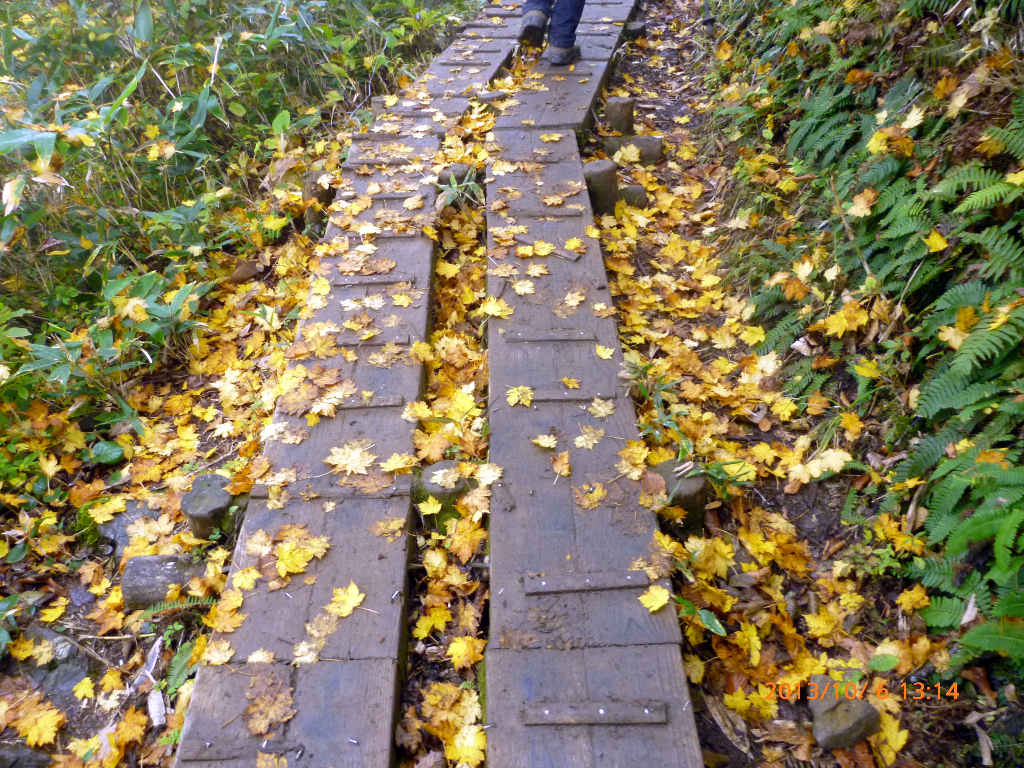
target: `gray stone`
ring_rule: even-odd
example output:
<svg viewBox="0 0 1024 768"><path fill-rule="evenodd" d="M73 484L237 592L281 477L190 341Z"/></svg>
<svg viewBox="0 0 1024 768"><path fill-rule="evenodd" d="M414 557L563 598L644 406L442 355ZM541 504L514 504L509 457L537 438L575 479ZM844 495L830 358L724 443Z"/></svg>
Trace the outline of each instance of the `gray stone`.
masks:
<svg viewBox="0 0 1024 768"><path fill-rule="evenodd" d="M77 608L90 604L96 600L95 596L85 586L76 586L70 592L70 599L73 606Z"/></svg>
<svg viewBox="0 0 1024 768"><path fill-rule="evenodd" d="M69 706L78 704L72 689L90 672L88 660L79 655L78 649L73 647L74 655L68 656L62 661L58 661L58 653L55 645L53 660L40 668L23 662L19 673L34 681L41 691L59 706Z"/></svg>
<svg viewBox="0 0 1024 768"><path fill-rule="evenodd" d="M667 493L670 505L682 507L689 513L703 515L704 508L708 501L709 484L705 475L687 476L690 462L680 462L673 459L657 465L652 469L665 479Z"/></svg>
<svg viewBox="0 0 1024 768"><path fill-rule="evenodd" d="M483 90L476 93L477 98L481 103L490 104L504 99L508 97L507 92L503 90L485 91Z"/></svg>
<svg viewBox="0 0 1024 768"><path fill-rule="evenodd" d="M625 38L631 40L647 36L647 27L645 22L639 21L635 21L626 24L623 31Z"/></svg>
<svg viewBox="0 0 1024 768"><path fill-rule="evenodd" d="M859 692L864 683L858 684L848 677L839 683L826 675L815 675L810 680L818 694L817 698L808 700L808 705L814 718L813 735L818 744L825 750L850 748L879 730L880 720L878 711L865 699L846 697L846 685Z"/></svg>
<svg viewBox="0 0 1024 768"><path fill-rule="evenodd" d="M631 98L617 97L611 97L606 100L605 107L604 122L607 130L625 134L633 134L633 120L635 100Z"/></svg>
<svg viewBox="0 0 1024 768"><path fill-rule="evenodd" d="M868 701L861 699L847 700L843 699L833 708L815 719L812 732L817 743L825 750L844 749L850 748L880 730L880 714Z"/></svg>
<svg viewBox="0 0 1024 768"><path fill-rule="evenodd" d="M630 206L636 208L647 208L650 201L646 189L641 185L630 185L626 186L621 189L621 198Z"/></svg>
<svg viewBox="0 0 1024 768"><path fill-rule="evenodd" d="M438 183L443 186L451 186L456 183L463 183L473 169L468 164L462 163L453 163L438 174Z"/></svg>
<svg viewBox="0 0 1024 768"><path fill-rule="evenodd" d="M53 658L51 664L61 664L79 655L79 650L65 635L45 627L35 625L26 630L25 636L33 640L50 642L52 646Z"/></svg>
<svg viewBox="0 0 1024 768"><path fill-rule="evenodd" d="M136 501L129 501L125 513L117 513L112 520L97 526L100 538L106 541L112 548L111 554L115 562L119 562L123 551L130 544L130 537L127 531L127 527L137 520L143 513Z"/></svg>
<svg viewBox="0 0 1024 768"><path fill-rule="evenodd" d="M307 227L319 226L326 220L326 214L323 208L329 205L333 201L335 194L334 188L328 184L326 188L319 183L319 179L325 175L332 175L323 170L306 172L303 176L303 201L309 203L304 212L304 222Z"/></svg>
<svg viewBox="0 0 1024 768"><path fill-rule="evenodd" d="M193 480L192 489L182 497L181 508L185 515L192 534L201 539L208 539L217 527L223 523L226 514L233 503L233 496L225 489L231 482L229 478L215 474L201 474Z"/></svg>
<svg viewBox="0 0 1024 768"><path fill-rule="evenodd" d="M662 137L656 136L611 136L604 139L605 153L610 157L623 147L629 145L635 145L639 150L641 163L648 165L658 163L664 156L664 143Z"/></svg>
<svg viewBox="0 0 1024 768"><path fill-rule="evenodd" d="M596 160L584 164L583 170L593 208L598 215L613 214L615 209L615 205L619 198L618 180L616 166L611 160Z"/></svg>
<svg viewBox="0 0 1024 768"><path fill-rule="evenodd" d="M414 488L416 498L425 498L432 496L442 503L453 503L460 496L471 489L467 479L460 476L455 482L454 488L447 488L434 481L434 477L441 472L456 472L459 462L452 460L436 463L424 468L421 475Z"/></svg>
<svg viewBox="0 0 1024 768"><path fill-rule="evenodd" d="M0 744L0 768L47 768L54 762L48 753L35 750L20 744Z"/></svg>
<svg viewBox="0 0 1024 768"><path fill-rule="evenodd" d="M380 117L380 115L385 113L386 109L385 104L385 97L381 96L375 96L371 98L371 112L372 116L375 120Z"/></svg>
<svg viewBox="0 0 1024 768"><path fill-rule="evenodd" d="M125 566L122 581L122 591L125 609L140 610L165 600L168 588L175 584L185 585L195 576L202 577L205 573L205 566L200 563L194 563L190 557L182 555L148 555L131 558Z"/></svg>

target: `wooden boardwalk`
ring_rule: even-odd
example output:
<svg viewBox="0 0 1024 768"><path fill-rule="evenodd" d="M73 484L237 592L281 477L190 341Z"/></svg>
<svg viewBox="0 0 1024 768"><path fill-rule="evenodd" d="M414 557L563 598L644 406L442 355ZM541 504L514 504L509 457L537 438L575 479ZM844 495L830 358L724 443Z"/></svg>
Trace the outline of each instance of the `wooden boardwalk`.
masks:
<svg viewBox="0 0 1024 768"><path fill-rule="evenodd" d="M669 608L652 615L635 599L649 586L645 572L628 570L634 558L646 556L656 525L653 514L635 504L639 489L613 469L624 440L638 440L632 404L616 379L622 359L614 320L593 315L593 302L611 303L599 244L584 231L593 220L573 131L588 127L633 0L590 1L579 31L584 59L569 72L538 64L534 71L545 90L522 90L495 126L503 160L531 164L488 183L488 202L505 198L509 186L524 192L499 214L488 212L488 230L516 223L530 227L526 239L557 244L577 236L587 245L586 253L543 259L551 274L537 280L535 295L518 297L503 277L489 277L488 291L517 309L510 319L490 322L491 461L505 470L494 490L490 523L491 593L487 678L488 764L492 768L560 768L652 765L696 768L702 764L682 665L678 622ZM453 119L469 108L468 95L495 78L512 56L520 11L489 5L371 130L354 138L339 201L364 199L370 184L397 192L374 195L368 209L334 214L323 242L347 236L350 249L324 260L331 293L299 328L298 341L309 340L352 317L341 306L396 289L416 298L408 305L367 311L368 325L333 333L346 354L294 361L310 370L319 363L350 384L337 399L335 416L310 427L292 404L279 405L274 422L310 434L302 443L269 442L265 452L274 472L295 472L283 505L276 489L256 485L234 558L232 575L250 566L266 570L265 555L247 543L261 531L271 537L300 527L313 537L326 537L330 548L285 586L272 590L261 582L240 609L250 617L228 636L235 654L227 665L200 667L177 757L178 768L254 768L258 752L285 756L293 768L385 768L393 763L393 741L405 639L409 546L370 532L375 523L411 519L409 475L371 489L340 486L324 461L334 448L362 440L382 462L394 453L413 453L413 425L401 418L403 406L422 396L425 370L399 362L383 368L380 356L427 338L434 244L420 232L403 201L423 194L429 211L435 188L420 182L449 122L434 120L436 112ZM315 647L320 663L292 665L295 645L315 639L310 630L337 589L352 582L366 595L361 607ZM555 477L549 453L530 444L532 437L551 432L570 453L572 477ZM572 486L603 483L609 495L593 510L576 506ZM259 705L294 715L255 729L246 710ZM530 408L506 406L503 393L512 386L531 386L536 392ZM566 200L581 207L558 210L544 204L538 191L577 190ZM606 431L593 449L578 449L572 441L585 426ZM586 409L597 398L614 404L614 413L599 419ZM587 296L576 308L554 305L573 290ZM540 142L540 134L557 129L566 135L559 143ZM275 654L271 662L245 663L257 650ZM597 343L615 351L608 361L594 355ZM524 271L529 262L511 255L504 261ZM566 389L561 377L579 378L580 389Z"/></svg>

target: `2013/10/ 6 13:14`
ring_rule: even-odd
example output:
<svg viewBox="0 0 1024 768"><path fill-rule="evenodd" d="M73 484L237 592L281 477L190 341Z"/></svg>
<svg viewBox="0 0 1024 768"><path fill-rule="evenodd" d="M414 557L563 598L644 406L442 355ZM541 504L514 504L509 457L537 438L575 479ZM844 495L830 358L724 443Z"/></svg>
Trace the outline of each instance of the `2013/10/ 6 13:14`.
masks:
<svg viewBox="0 0 1024 768"><path fill-rule="evenodd" d="M778 699L795 700L802 698L817 700L833 696L837 699L844 697L852 700L865 697L870 683L866 681L862 686L852 681L844 683L832 681L820 686L814 682L793 686L787 683L768 683L770 692L766 698L770 700ZM933 698L940 698L944 695L956 700L959 696L957 683L952 683L943 690L941 682L928 687L922 682L912 683L909 687L905 682L900 685L903 700L911 699L918 700ZM891 695L886 681L877 685L874 691L875 698L886 699ZM931 688L935 688L935 694L931 693Z"/></svg>

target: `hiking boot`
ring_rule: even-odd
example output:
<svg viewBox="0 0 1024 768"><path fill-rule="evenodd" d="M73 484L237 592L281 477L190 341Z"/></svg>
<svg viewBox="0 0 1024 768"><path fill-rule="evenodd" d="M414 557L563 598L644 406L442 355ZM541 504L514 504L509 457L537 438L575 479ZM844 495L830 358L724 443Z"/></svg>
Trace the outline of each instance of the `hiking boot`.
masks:
<svg viewBox="0 0 1024 768"><path fill-rule="evenodd" d="M557 66L565 66L573 63L577 61L581 58L581 51L578 44L568 48L562 48L550 45L548 47L548 59L550 65Z"/></svg>
<svg viewBox="0 0 1024 768"><path fill-rule="evenodd" d="M543 45L548 19L547 15L537 9L526 13L523 17L523 23L518 37L520 43L534 47L540 47Z"/></svg>

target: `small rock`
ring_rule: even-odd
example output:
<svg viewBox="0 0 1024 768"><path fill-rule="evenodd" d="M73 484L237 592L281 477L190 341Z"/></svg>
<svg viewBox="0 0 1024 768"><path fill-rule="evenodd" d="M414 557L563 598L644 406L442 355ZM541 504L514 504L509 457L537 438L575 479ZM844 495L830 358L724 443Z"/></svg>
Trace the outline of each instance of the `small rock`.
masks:
<svg viewBox="0 0 1024 768"><path fill-rule="evenodd" d="M469 480L458 474L458 461L450 460L435 463L423 469L421 475L414 488L415 497L425 499L431 495L442 503L453 503L460 496L470 490ZM454 479L454 487L450 488L436 482L435 478L439 480Z"/></svg>
<svg viewBox="0 0 1024 768"><path fill-rule="evenodd" d="M662 137L658 136L609 136L604 139L605 152L610 157L624 146L633 145L637 147L640 153L640 162L646 165L655 164L663 158L664 152L664 143Z"/></svg>
<svg viewBox="0 0 1024 768"><path fill-rule="evenodd" d="M119 563L123 550L130 544L130 538L126 528L145 513L136 501L128 501L126 512L116 514L113 519L96 527L101 538L111 545L114 561Z"/></svg>
<svg viewBox="0 0 1024 768"><path fill-rule="evenodd" d="M385 97L381 96L375 96L371 98L371 113L373 118L376 119L380 117L380 115L386 112Z"/></svg>
<svg viewBox="0 0 1024 768"><path fill-rule="evenodd" d="M619 97L611 97L606 100L605 107L604 122L607 129L623 134L633 134L633 119L635 100L631 98Z"/></svg>
<svg viewBox="0 0 1024 768"><path fill-rule="evenodd" d="M48 768L53 762L51 756L44 752L35 750L20 744L0 744L0 768Z"/></svg>
<svg viewBox="0 0 1024 768"><path fill-rule="evenodd" d="M313 203L319 203L320 209L314 204L308 205L304 212L304 222L307 227L319 226L326 218L325 207L331 204L335 196L335 190L329 184L326 188L319 182L326 172L322 170L309 171L303 175L303 201Z"/></svg>
<svg viewBox="0 0 1024 768"><path fill-rule="evenodd" d="M193 480L192 489L182 497L181 508L187 519L191 532L200 539L208 539L222 522L233 502L233 496L225 489L231 482L229 478L216 474L201 474Z"/></svg>
<svg viewBox="0 0 1024 768"><path fill-rule="evenodd" d="M692 476L687 476L689 469L686 465L690 462L680 462L673 459L657 465L652 469L665 479L666 487L666 492L672 505L682 507L690 512L703 514L704 508L708 500L708 488L709 484L705 475L699 474Z"/></svg>
<svg viewBox="0 0 1024 768"><path fill-rule="evenodd" d="M648 207L649 203L649 198L646 189L641 185L638 184L634 185L627 185L621 189L621 196L624 202L631 207L643 209Z"/></svg>
<svg viewBox="0 0 1024 768"><path fill-rule="evenodd" d="M85 586L76 586L70 592L70 599L73 606L77 608L90 604L96 600L95 596Z"/></svg>
<svg viewBox="0 0 1024 768"><path fill-rule="evenodd" d="M77 649L75 649L76 654L60 663L53 661L42 667L23 668L22 674L34 681L45 694L59 706L73 706L79 704L73 693L74 687L90 672L88 661L77 654Z"/></svg>
<svg viewBox="0 0 1024 768"><path fill-rule="evenodd" d="M504 99L508 97L507 92L503 90L485 91L482 90L476 93L477 98L481 103L490 104Z"/></svg>
<svg viewBox="0 0 1024 768"><path fill-rule="evenodd" d="M619 198L618 179L615 163L609 160L597 160L587 163L583 166L584 176L587 184L591 202L595 212L600 215L614 214L615 206Z"/></svg>
<svg viewBox="0 0 1024 768"><path fill-rule="evenodd" d="M685 475L691 469L686 466L689 462L680 462L676 460L669 460L651 468L664 479L669 504L683 508L687 513L681 524L688 531L697 532L703 529L704 521L704 508L708 501L709 484L705 475L701 474L689 477Z"/></svg>
<svg viewBox="0 0 1024 768"><path fill-rule="evenodd" d="M818 699L809 699L808 705L814 717L813 734L817 743L825 750L850 748L879 730L880 726L879 712L867 700L856 698L850 699L845 696L843 685L826 675L814 675L809 682L817 687ZM839 698L836 697L836 684L839 684Z"/></svg>
<svg viewBox="0 0 1024 768"><path fill-rule="evenodd" d="M42 626L36 625L26 630L25 636L33 640L50 642L52 646L53 656L51 664L61 664L75 657L79 654L78 648L62 634Z"/></svg>
<svg viewBox="0 0 1024 768"><path fill-rule="evenodd" d="M647 33L647 27L645 22L639 21L635 21L627 24L624 28L624 36L630 40L646 37Z"/></svg>
<svg viewBox="0 0 1024 768"><path fill-rule="evenodd" d="M463 183L472 170L468 164L462 163L453 163L438 174L438 184L445 186L452 186L457 183Z"/></svg>
<svg viewBox="0 0 1024 768"><path fill-rule="evenodd" d="M165 600L168 588L175 584L185 585L195 576L202 577L205 573L205 566L200 563L194 563L190 557L181 555L148 555L131 558L125 566L122 581L122 591L125 609L140 610Z"/></svg>
<svg viewBox="0 0 1024 768"><path fill-rule="evenodd" d="M257 260L243 260L237 261L233 271L223 282L230 285L237 285L249 282L258 276L263 268Z"/></svg>

